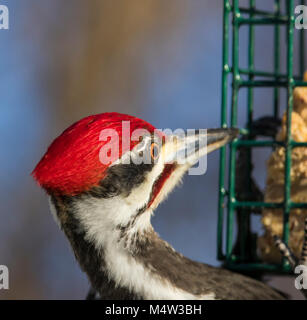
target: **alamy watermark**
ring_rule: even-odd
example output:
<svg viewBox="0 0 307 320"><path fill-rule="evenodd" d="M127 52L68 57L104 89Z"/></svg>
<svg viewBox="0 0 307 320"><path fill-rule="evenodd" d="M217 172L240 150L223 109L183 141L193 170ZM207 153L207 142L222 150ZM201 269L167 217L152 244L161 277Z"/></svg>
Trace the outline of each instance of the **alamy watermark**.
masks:
<svg viewBox="0 0 307 320"><path fill-rule="evenodd" d="M307 6L303 5L299 5L295 7L295 13L297 16L295 19L295 28L300 30L301 29L307 29Z"/></svg>
<svg viewBox="0 0 307 320"><path fill-rule="evenodd" d="M297 265L294 271L295 274L299 274L300 275L296 277L295 282L295 288L299 290L306 289L307 289L307 266L305 265Z"/></svg>
<svg viewBox="0 0 307 320"><path fill-rule="evenodd" d="M8 267L4 265L0 265L0 291L1 289L8 290L9 288L9 271Z"/></svg>
<svg viewBox="0 0 307 320"><path fill-rule="evenodd" d="M7 6L5 5L0 5L0 31L1 29L8 30L9 28L9 10Z"/></svg>
<svg viewBox="0 0 307 320"><path fill-rule="evenodd" d="M130 131L130 121L122 121L119 131L112 128L104 129L100 132L99 141L104 142L99 152L99 159L101 163L105 165L118 164L158 164L156 163L183 165L188 169L188 174L193 175L201 175L205 173L207 169L207 129L201 129L198 130L192 129L185 130L180 128L175 130L167 129L161 130L156 128L153 133L141 127Z"/></svg>

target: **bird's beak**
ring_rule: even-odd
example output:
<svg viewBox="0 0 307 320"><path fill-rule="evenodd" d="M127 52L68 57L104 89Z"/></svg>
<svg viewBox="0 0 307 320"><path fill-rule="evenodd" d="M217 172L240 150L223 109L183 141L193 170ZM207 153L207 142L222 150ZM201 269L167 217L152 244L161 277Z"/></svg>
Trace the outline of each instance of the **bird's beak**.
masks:
<svg viewBox="0 0 307 320"><path fill-rule="evenodd" d="M184 134L180 135L169 135L163 149L164 163L170 163L185 164L189 167L193 165L203 156L223 146L237 137L239 130L232 128L221 129L206 129L195 131L188 131Z"/></svg>

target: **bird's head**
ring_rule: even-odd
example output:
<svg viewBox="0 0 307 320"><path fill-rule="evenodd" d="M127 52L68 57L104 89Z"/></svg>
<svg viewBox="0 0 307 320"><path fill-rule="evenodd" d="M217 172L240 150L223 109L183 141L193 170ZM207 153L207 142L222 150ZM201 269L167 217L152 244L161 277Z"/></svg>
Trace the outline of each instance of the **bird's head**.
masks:
<svg viewBox="0 0 307 320"><path fill-rule="evenodd" d="M194 135L167 135L156 129L151 124L132 116L116 113L106 113L87 117L77 122L67 129L51 144L46 153L37 165L32 174L37 181L52 198L52 209L59 216L58 211L60 207L56 202L62 199L71 206L70 214L74 214L91 239L102 242L107 240L102 234L107 234L125 229L128 232L142 232L150 226L150 217L152 212L165 197L178 183L186 171L198 161L200 157L224 145L237 135L237 129L209 129L203 132L198 132ZM64 221L60 218L62 226Z"/></svg>

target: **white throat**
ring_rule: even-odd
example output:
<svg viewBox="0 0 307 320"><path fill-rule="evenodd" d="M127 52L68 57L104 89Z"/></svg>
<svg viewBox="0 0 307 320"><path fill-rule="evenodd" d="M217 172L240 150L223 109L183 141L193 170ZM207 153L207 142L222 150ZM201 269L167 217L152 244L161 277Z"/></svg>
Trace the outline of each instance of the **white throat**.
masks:
<svg viewBox="0 0 307 320"><path fill-rule="evenodd" d="M112 200L104 202L104 207L99 206L99 201L90 204L80 203L76 206L76 211L77 215L86 229L87 240L93 241L98 249L103 247L104 253L104 257L108 275L117 285L122 286L139 294L147 299L214 299L214 295L210 294L205 296L196 296L181 289L175 287L168 281L144 266L141 262L135 259L129 250L125 242L120 240L120 230L114 227L114 222L123 222L121 218L124 215L130 216L125 211L127 208L119 197L116 201ZM140 215L135 225L128 231L131 235L127 238L133 241L137 232L139 237L152 227L150 221L151 211L147 210ZM111 219L106 216L112 213L113 215ZM103 211L107 209L111 210L107 214ZM116 207L113 206L117 203Z"/></svg>
<svg viewBox="0 0 307 320"><path fill-rule="evenodd" d="M153 211L181 179L187 168L178 168L168 180L150 208L146 208L151 193L153 177L151 175L157 176L164 169L158 165L148 176L145 182L133 191L127 198L120 195L114 197L101 199L92 197L82 198L82 200L74 202L74 213L85 231L85 236L86 240L94 244L97 250L103 250L105 263L106 272L110 280L114 281L116 285L124 287L146 299L192 299L211 300L215 298L213 293L199 296L195 295L176 287L149 267L145 267L142 262L134 257L135 241L146 237L146 233L152 231L151 218ZM125 228L125 236L123 239L121 227ZM51 202L51 210L54 214L55 210ZM140 214L137 213L142 209Z"/></svg>

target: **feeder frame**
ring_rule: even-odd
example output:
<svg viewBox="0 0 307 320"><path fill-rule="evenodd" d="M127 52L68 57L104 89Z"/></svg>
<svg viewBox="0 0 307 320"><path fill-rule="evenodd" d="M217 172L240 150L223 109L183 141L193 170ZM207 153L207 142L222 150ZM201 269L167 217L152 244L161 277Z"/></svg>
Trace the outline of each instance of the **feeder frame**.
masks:
<svg viewBox="0 0 307 320"><path fill-rule="evenodd" d="M299 143L292 140L291 133L291 117L293 106L293 89L297 86L307 86L307 82L302 81L305 68L304 28L300 31L299 44L299 62L300 76L294 76L293 69L294 25L295 21L294 10L294 0L286 0L286 14L281 13L281 0L274 0L274 13L256 9L256 0L249 0L249 8L243 8L239 6L239 0L224 0L223 37L222 93L221 112L221 128L237 127L238 111L238 98L239 90L245 87L247 88L247 125L245 129L241 129L241 133L245 135L246 139L237 139L230 144L229 156L226 160L226 147L220 148L219 183L217 249L217 258L224 262L225 267L239 271L289 273L291 268L285 259L279 264L269 264L253 259L253 261L247 260L246 251L252 248L245 248L245 244L248 230L244 231L239 240L241 249L239 254L233 254L234 242L235 211L240 208L244 214L240 218L240 223L250 226L249 215L254 208L283 208L283 241L288 244L289 236L289 220L290 210L296 208L307 208L307 203L298 203L292 202L290 197L291 185L290 173L291 165L291 149L298 147L307 147L307 143ZM236 170L236 156L238 147L248 149L247 165L249 169L246 179L246 189L250 186L252 166L252 148L267 147L273 148L277 146L285 147L285 168L284 201L280 203L273 203L253 201L237 201L235 192ZM272 113L275 118L279 118L280 94L280 88L284 87L287 91L287 124L286 138L284 142L273 140L258 140L248 139L253 119L253 112L254 106L253 99L255 87L272 87L274 91L273 98L273 108ZM274 29L274 71L270 72L255 69L254 61L255 55L255 29L259 25L272 25ZM245 25L248 29L248 69L242 69L239 65L239 29ZM287 61L287 66L285 75L280 72L280 32L282 27L286 27L287 33L286 39ZM227 120L229 76L232 78L230 112L230 121ZM230 63L230 40L228 35L232 32L232 58ZM228 162L229 169L226 173L226 161ZM228 178L228 185L226 188L226 178ZM259 80L258 77L265 78ZM255 251L253 256L257 256Z"/></svg>

